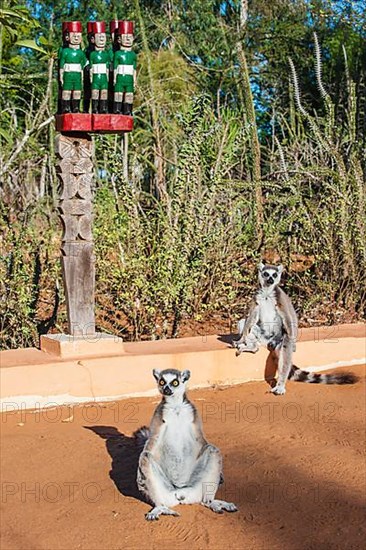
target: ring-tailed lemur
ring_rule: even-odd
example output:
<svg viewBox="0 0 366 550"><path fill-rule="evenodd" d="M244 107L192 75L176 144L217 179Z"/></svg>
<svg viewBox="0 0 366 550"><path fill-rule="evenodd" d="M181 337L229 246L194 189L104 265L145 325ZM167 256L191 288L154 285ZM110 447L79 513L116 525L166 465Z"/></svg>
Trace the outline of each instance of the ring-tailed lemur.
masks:
<svg viewBox="0 0 366 550"><path fill-rule="evenodd" d="M276 385L271 391L278 396L285 393L285 384L288 379L301 382L333 384L351 384L357 381L357 377L350 373L328 374L311 374L294 366L292 362L292 356L296 348L296 343L298 328L297 316L290 299L279 286L283 269L282 265L276 266L259 263L258 272L260 287L252 304L248 317L239 321L238 328L240 339L232 342L238 356L243 351L256 353L261 345L266 347L275 354L278 360L278 377Z"/></svg>
<svg viewBox="0 0 366 550"><path fill-rule="evenodd" d="M201 420L195 406L186 398L186 384L190 376L190 371L186 370L181 372L174 369L159 371L154 369L153 374L163 398L155 411L149 429L149 435L139 459L137 483L139 489L153 505L152 510L146 514L146 520L158 520L160 515L180 515L169 508L181 504L200 503L217 513L238 511L234 504L215 499L215 495L222 478L222 458L219 449L208 443L204 437Z"/></svg>

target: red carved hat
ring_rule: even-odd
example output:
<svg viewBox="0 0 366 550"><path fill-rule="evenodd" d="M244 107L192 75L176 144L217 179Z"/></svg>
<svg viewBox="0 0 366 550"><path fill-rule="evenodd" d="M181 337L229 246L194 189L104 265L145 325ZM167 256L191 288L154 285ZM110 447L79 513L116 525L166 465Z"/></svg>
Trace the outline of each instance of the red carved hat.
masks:
<svg viewBox="0 0 366 550"><path fill-rule="evenodd" d="M82 32L82 23L79 21L72 21L70 22L65 22L65 31L70 32Z"/></svg>
<svg viewBox="0 0 366 550"><path fill-rule="evenodd" d="M122 35L127 34L133 34L134 30L134 22L132 21L119 21L118 30L118 34Z"/></svg>
<svg viewBox="0 0 366 550"><path fill-rule="evenodd" d="M109 27L110 29L110 33L113 34L118 28L120 21L118 20L112 20L110 23Z"/></svg>
<svg viewBox="0 0 366 550"><path fill-rule="evenodd" d="M87 23L87 33L88 35L92 33L93 33L93 23L95 22L89 21Z"/></svg>
<svg viewBox="0 0 366 550"><path fill-rule="evenodd" d="M106 25L104 21L98 21L96 22L92 22L92 31L90 32L97 33L105 33L106 31Z"/></svg>

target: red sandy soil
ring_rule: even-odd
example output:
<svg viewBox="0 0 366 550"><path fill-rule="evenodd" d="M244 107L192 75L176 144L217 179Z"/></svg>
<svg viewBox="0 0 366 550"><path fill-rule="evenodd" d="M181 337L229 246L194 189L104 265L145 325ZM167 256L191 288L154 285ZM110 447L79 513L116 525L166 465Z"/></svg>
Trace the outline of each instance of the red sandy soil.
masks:
<svg viewBox="0 0 366 550"><path fill-rule="evenodd" d="M207 439L219 447L223 453L225 481L217 497L235 502L239 509L238 513L218 515L199 505L179 506L180 517L163 517L155 523L146 522L143 515L151 508L139 499L135 484L135 475L138 456L132 434L140 426L149 422L159 398L134 399L114 403L74 406L4 414L0 420L2 439L1 468L1 550L49 550L182 549L327 550L362 549L366 539L365 516L365 368L357 366L350 369L362 378L355 386L329 386L289 383L287 395L279 398L269 394L265 381L227 387L190 391L190 397L202 415Z"/></svg>

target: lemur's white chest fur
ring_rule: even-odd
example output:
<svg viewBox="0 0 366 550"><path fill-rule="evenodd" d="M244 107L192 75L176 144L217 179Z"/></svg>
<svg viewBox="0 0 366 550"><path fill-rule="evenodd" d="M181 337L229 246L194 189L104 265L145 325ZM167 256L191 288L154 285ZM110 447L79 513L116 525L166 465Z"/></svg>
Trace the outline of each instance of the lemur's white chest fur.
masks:
<svg viewBox="0 0 366 550"><path fill-rule="evenodd" d="M201 449L196 437L193 421L194 421L194 412L190 404L184 401L179 403L169 402L164 405L163 416L163 424L159 436L159 444L161 459L164 464L165 472L170 481L177 487L183 487L189 480L195 465L197 457Z"/></svg>
<svg viewBox="0 0 366 550"><path fill-rule="evenodd" d="M276 297L274 290L260 289L256 296L256 301L259 307L259 317L257 325L260 329L261 334L264 340L263 343L267 344L267 339L278 333L282 330L282 319L278 313Z"/></svg>

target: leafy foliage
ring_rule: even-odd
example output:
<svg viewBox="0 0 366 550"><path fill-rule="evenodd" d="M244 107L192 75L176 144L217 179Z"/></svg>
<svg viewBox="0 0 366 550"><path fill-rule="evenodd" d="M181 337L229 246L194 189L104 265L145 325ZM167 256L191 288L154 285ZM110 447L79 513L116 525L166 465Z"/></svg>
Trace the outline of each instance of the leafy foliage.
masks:
<svg viewBox="0 0 366 550"><path fill-rule="evenodd" d="M246 308L255 284L254 275L258 259L285 263L289 274L286 284L304 324L326 323L364 318L366 305L363 275L366 266L365 233L365 74L364 15L348 2L288 0L250 3L245 25L242 2L198 2L130 0L122 4L115 2L28 2L25 10L9 0L0 13L0 28L3 38L0 109L1 238L0 265L0 329L1 347L36 345L39 334L52 330L65 330L65 310L58 257L61 231L56 212L58 190L55 171L53 115L57 95L52 75L62 20L118 17L136 19L139 69L135 114L136 129L129 137L129 169L127 177L119 138L112 136L96 137L96 172L94 233L97 263L97 322L99 330L112 331L130 339L175 337L218 316L223 320L220 326L227 332Z"/></svg>

